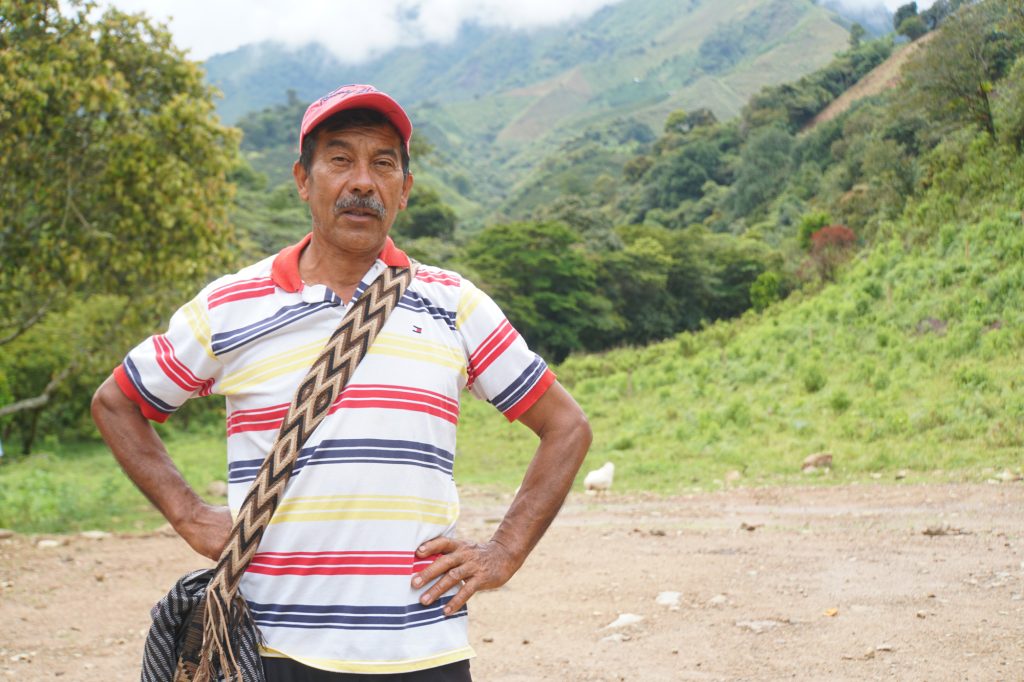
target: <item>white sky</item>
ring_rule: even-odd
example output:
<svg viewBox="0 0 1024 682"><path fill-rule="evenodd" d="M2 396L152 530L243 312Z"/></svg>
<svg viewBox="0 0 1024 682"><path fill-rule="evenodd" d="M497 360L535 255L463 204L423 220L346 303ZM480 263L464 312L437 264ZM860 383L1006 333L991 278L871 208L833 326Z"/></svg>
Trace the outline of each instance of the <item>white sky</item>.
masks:
<svg viewBox="0 0 1024 682"><path fill-rule="evenodd" d="M100 0L101 7L113 5L125 11L142 12L168 24L178 46L189 51L191 58L202 60L214 54L230 51L244 44L272 40L298 46L312 42L321 42L344 61L358 61L400 45L451 41L462 23L470 22L515 28L531 28L585 16L622 0ZM908 0L845 0L847 5L874 6L883 3L893 10ZM918 1L920 10L930 6L933 0Z"/></svg>

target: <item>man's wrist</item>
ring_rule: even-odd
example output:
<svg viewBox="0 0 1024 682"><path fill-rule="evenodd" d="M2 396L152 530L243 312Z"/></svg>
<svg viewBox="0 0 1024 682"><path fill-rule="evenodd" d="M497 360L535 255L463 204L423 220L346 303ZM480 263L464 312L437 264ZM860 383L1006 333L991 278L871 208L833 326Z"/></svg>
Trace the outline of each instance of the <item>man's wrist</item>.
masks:
<svg viewBox="0 0 1024 682"><path fill-rule="evenodd" d="M529 548L520 548L516 543L510 542L508 538L500 535L500 529L489 541L504 557L505 561L511 568L511 573L515 573L522 565L525 561L526 557L529 552Z"/></svg>
<svg viewBox="0 0 1024 682"><path fill-rule="evenodd" d="M182 536L193 528L202 524L202 519L209 506L190 489L191 494L181 503L171 505L165 516L170 524Z"/></svg>

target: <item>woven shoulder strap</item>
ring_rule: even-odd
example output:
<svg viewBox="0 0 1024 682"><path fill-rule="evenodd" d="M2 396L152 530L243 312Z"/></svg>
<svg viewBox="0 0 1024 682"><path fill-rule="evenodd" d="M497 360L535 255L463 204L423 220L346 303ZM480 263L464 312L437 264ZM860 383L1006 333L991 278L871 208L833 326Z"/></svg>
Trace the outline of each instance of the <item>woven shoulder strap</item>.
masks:
<svg viewBox="0 0 1024 682"><path fill-rule="evenodd" d="M237 628L251 618L245 602L238 594L238 585L257 549L264 532L280 500L302 446L324 418L411 282L415 272L415 263L409 268L387 267L353 304L296 391L273 446L258 472L242 504L205 596L205 609L202 604L195 610L202 620L190 622L175 676L175 682L214 682L216 678L216 666L228 680L242 679L233 647Z"/></svg>

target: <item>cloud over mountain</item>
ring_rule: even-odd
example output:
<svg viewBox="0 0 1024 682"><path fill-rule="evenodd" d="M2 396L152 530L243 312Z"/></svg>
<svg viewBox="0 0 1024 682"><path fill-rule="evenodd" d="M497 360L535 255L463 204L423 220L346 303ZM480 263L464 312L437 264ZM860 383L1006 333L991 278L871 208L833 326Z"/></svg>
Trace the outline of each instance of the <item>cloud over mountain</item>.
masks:
<svg viewBox="0 0 1024 682"><path fill-rule="evenodd" d="M359 0L217 0L106 0L102 6L115 6L125 11L142 12L168 23L177 44L198 60L245 45L267 40L297 46L319 41L344 62L359 62L395 47L453 40L461 25L467 23L525 29L583 17L621 0L515 0Z"/></svg>

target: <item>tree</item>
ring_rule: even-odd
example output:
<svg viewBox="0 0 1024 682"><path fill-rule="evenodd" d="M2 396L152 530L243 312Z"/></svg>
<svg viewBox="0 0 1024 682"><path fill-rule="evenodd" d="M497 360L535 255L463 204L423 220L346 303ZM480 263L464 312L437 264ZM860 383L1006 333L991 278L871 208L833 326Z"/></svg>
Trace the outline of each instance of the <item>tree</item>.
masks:
<svg viewBox="0 0 1024 682"><path fill-rule="evenodd" d="M994 112L997 128L1000 132L1000 139L1016 148L1020 151L1024 151L1024 57L1020 57L1015 64L997 91L994 106Z"/></svg>
<svg viewBox="0 0 1024 682"><path fill-rule="evenodd" d="M109 293L117 322L100 333L70 328L81 335L70 359L49 378L60 376L96 349L106 354L123 343L109 334L132 334L152 326L168 300L179 298L182 287L198 288L211 269L226 262L232 231L226 216L232 192L227 176L237 155L237 134L219 124L213 113L212 90L204 82L201 70L172 45L169 33L141 16L110 10L93 20L94 5L73 0L66 4L43 0L0 0L0 291L0 351L45 322ZM17 386L13 400L0 414L41 408L31 398L54 394L41 386ZM0 365L12 365L9 355Z"/></svg>
<svg viewBox="0 0 1024 682"><path fill-rule="evenodd" d="M928 9L923 11L919 15L923 21L928 31L936 30L947 17L957 10L964 4L965 0L936 0Z"/></svg>
<svg viewBox="0 0 1024 682"><path fill-rule="evenodd" d="M702 107L690 112L683 110L677 110L671 113L666 120L663 131L667 134L672 133L685 134L698 127L714 126L718 121L712 110Z"/></svg>
<svg viewBox="0 0 1024 682"><path fill-rule="evenodd" d="M673 264L672 258L654 237L643 234L645 228L633 228L639 235L620 250L609 251L603 254L598 277L601 291L606 292L623 324L619 335L608 340L610 345L621 343L642 344L665 338L677 331L677 303L667 290L668 274Z"/></svg>
<svg viewBox="0 0 1024 682"><path fill-rule="evenodd" d="M813 211L802 216L798 224L797 235L798 241L801 247L808 250L811 248L811 238L813 234L822 228L828 225L830 221L830 217L828 213L824 211Z"/></svg>
<svg viewBox="0 0 1024 682"><path fill-rule="evenodd" d="M816 270L823 281L832 281L839 266L851 256L856 243L856 235L848 227L841 225L833 225L821 228L811 235L811 247L810 256Z"/></svg>
<svg viewBox="0 0 1024 682"><path fill-rule="evenodd" d="M457 220L454 210L442 201L438 193L429 187L416 185L413 190L406 209L398 214L394 227L396 234L407 238L435 237L443 239L453 239Z"/></svg>
<svg viewBox="0 0 1024 682"><path fill-rule="evenodd" d="M866 34L866 29L860 23L854 22L850 28L849 43L850 48L855 50L859 47Z"/></svg>
<svg viewBox="0 0 1024 682"><path fill-rule="evenodd" d="M687 114L685 110L680 109L670 113L665 122L664 127L664 133L678 133L682 134L688 132L689 128L686 124Z"/></svg>
<svg viewBox="0 0 1024 682"><path fill-rule="evenodd" d="M480 284L500 305L512 323L535 349L550 360L560 363L572 351L596 347L616 325L609 300L597 290L595 267L580 247L580 238L571 228L559 222L525 222L494 225L484 229L467 244L466 258L473 271L480 273Z"/></svg>
<svg viewBox="0 0 1024 682"><path fill-rule="evenodd" d="M905 19L897 28L897 33L905 36L912 41L916 40L928 32L927 26L920 16L915 15Z"/></svg>
<svg viewBox="0 0 1024 682"><path fill-rule="evenodd" d="M1010 69L1015 58L1024 48L1021 32L1005 29L1003 24L1012 25L1017 3L997 0L966 6L947 18L935 39L908 63L904 72L909 86L906 99L907 104L930 120L955 126L974 125L994 136L996 132L992 108L993 85Z"/></svg>
<svg viewBox="0 0 1024 682"><path fill-rule="evenodd" d="M754 212L776 196L786 183L792 162L791 155L793 136L779 126L769 126L753 132L741 152L731 196L733 210L736 215L746 215Z"/></svg>
<svg viewBox="0 0 1024 682"><path fill-rule="evenodd" d="M901 25L909 18L918 16L918 10L916 1L901 5L894 14L893 19L893 28L898 32Z"/></svg>
<svg viewBox="0 0 1024 682"><path fill-rule="evenodd" d="M777 271L763 271L750 286L750 296L752 307L760 313L773 303L782 299L783 295L783 278Z"/></svg>

